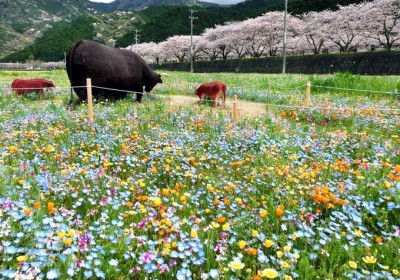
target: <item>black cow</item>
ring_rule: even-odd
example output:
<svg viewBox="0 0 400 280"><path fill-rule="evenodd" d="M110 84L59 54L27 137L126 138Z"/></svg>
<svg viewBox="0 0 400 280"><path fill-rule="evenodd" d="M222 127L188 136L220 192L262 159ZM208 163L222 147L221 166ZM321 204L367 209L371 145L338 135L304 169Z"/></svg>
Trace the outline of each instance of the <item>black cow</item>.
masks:
<svg viewBox="0 0 400 280"><path fill-rule="evenodd" d="M114 48L92 41L86 40L81 40L74 44L69 51L66 60L66 66L71 85L79 98L78 103L87 100L86 79L91 78L93 97L99 99L103 98L112 100L126 98L127 91L136 92L136 102L141 102L144 86L146 92L150 92L158 82L162 84L161 75L154 73L146 62L137 54L129 50Z"/></svg>

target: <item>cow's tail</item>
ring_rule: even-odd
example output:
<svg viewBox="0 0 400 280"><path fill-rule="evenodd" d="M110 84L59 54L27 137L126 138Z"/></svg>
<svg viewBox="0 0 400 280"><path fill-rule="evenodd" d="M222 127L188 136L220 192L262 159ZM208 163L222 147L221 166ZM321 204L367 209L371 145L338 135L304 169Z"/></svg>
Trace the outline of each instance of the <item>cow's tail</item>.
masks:
<svg viewBox="0 0 400 280"><path fill-rule="evenodd" d="M74 45L69 51L67 56L66 63L66 67L67 73L69 77L71 83L70 88L70 99L68 105L74 104L73 103L73 96L72 75L72 61L76 47L83 41L81 40L74 44Z"/></svg>

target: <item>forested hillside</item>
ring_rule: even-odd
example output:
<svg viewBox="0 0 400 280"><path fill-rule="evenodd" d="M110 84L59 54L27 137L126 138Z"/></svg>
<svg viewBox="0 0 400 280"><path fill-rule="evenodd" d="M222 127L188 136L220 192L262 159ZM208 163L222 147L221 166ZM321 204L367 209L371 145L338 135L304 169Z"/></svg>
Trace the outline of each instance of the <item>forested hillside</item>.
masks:
<svg viewBox="0 0 400 280"><path fill-rule="evenodd" d="M189 12L187 7L177 6L167 6L165 7L152 7L141 12L140 14L142 21L138 23L137 27L140 31L140 42L160 42L173 35L189 35L190 31ZM197 19L194 21L193 30L193 34L200 34L203 30L225 22L230 20L231 18L217 11L214 11L199 7L194 15ZM116 47L125 47L132 44L135 34L135 30L132 30L116 40Z"/></svg>
<svg viewBox="0 0 400 280"><path fill-rule="evenodd" d="M73 42L80 39L96 40L100 42L119 47L125 47L135 42L135 34L137 29L140 42L160 42L174 35L190 35L189 6L153 6L140 11L118 11L100 14L85 4L83 0L66 1L62 5L58 0L46 1L46 6L40 1L33 1L26 9L35 9L37 14L41 2L48 9L42 14L42 18L24 20L23 10L16 7L16 3L6 0L7 5L0 13L6 21L0 21L1 36L0 52L1 62L21 62L31 59L47 61L60 60ZM277 0L249 0L238 4L225 7L221 6L195 7L196 12L193 30L193 35L199 35L206 29L225 22L238 21L259 16L266 12L274 10L283 10L285 1ZM288 4L288 11L293 14L299 14L311 11L319 11L327 9L336 9L338 4L343 5L362 2L361 0L343 0L339 1L323 0L291 0ZM30 46L18 51L18 45L27 40L26 44L32 42ZM74 12L87 15L73 21ZM5 55L12 46L16 47L15 51L9 55ZM29 32L35 32L30 39L26 39ZM13 11L14 15L10 16L6 9ZM81 9L76 10L78 3L82 4ZM29 29L30 24L36 28Z"/></svg>
<svg viewBox="0 0 400 280"><path fill-rule="evenodd" d="M55 24L53 28L45 32L44 36L36 41L34 45L28 47L20 51L15 52L6 57L8 62L20 62L26 60L55 61L62 61L64 58L64 53L67 52L70 47L74 42L83 38L94 38L95 34L93 23L96 19L92 16L88 15L83 15L71 22L62 21Z"/></svg>

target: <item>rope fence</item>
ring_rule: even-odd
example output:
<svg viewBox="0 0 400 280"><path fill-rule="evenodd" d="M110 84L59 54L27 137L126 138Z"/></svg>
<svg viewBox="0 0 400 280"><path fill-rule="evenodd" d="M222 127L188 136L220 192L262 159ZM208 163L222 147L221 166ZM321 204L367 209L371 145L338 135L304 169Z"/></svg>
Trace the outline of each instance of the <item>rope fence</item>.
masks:
<svg viewBox="0 0 400 280"><path fill-rule="evenodd" d="M287 91L301 93L301 89L305 87L304 106L294 105L288 105L269 103L262 103L267 107L273 107L290 108L312 110L339 111L362 112L367 110L371 112L400 112L400 109L396 108L375 108L361 109L349 107L312 106L311 105L311 87L340 90L345 91L352 91L376 93L395 95L399 95L400 93L396 92L392 92L371 90L340 88L326 86L312 85L310 81L304 85L300 85L292 88L284 87L268 82L268 89L255 91L258 93L272 93L271 89L272 87ZM152 94L152 93L123 90L113 88L103 87L92 85L90 78L87 78L85 86L55 87L56 90L67 90L85 88L87 89L88 117L89 123L93 123L94 114L93 111L93 99L92 92L93 88L103 90L132 93L153 96L164 98L168 98L168 95ZM233 94L233 101L226 100L224 104L233 104L233 109L232 113L234 122L239 119L239 112L238 112L240 103L237 94ZM230 88L229 92L239 92L244 89L239 88ZM39 90L44 88L17 88L21 90ZM2 89L7 92L14 90L9 87L2 86ZM195 101L200 99L193 97L185 97L186 100L191 100ZM201 102L214 102L214 100L207 100L205 99Z"/></svg>

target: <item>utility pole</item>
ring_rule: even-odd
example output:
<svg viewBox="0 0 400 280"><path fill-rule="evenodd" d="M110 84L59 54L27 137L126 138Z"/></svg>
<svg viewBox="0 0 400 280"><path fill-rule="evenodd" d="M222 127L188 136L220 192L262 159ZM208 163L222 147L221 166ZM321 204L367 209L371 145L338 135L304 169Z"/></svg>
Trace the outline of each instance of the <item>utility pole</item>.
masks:
<svg viewBox="0 0 400 280"><path fill-rule="evenodd" d="M191 14L189 18L190 18L191 28L191 34L190 41L191 39L190 46L190 53L189 57L190 61L190 71L192 74L194 70L193 69L193 20L197 19L197 17L195 17L194 18L193 13L198 11L191 9L189 10Z"/></svg>
<svg viewBox="0 0 400 280"><path fill-rule="evenodd" d="M283 61L282 74L285 74L286 70L286 44L287 26L287 4L288 0L285 0L285 4L284 19L284 30L283 47Z"/></svg>
<svg viewBox="0 0 400 280"><path fill-rule="evenodd" d="M139 43L139 39L140 35L138 33L141 31L139 29L135 29L135 44L138 44Z"/></svg>
<svg viewBox="0 0 400 280"><path fill-rule="evenodd" d="M140 35L138 34L140 31L139 29L135 29L135 42L134 44L138 44L139 43L139 39ZM130 47L131 52L133 47L133 43Z"/></svg>

